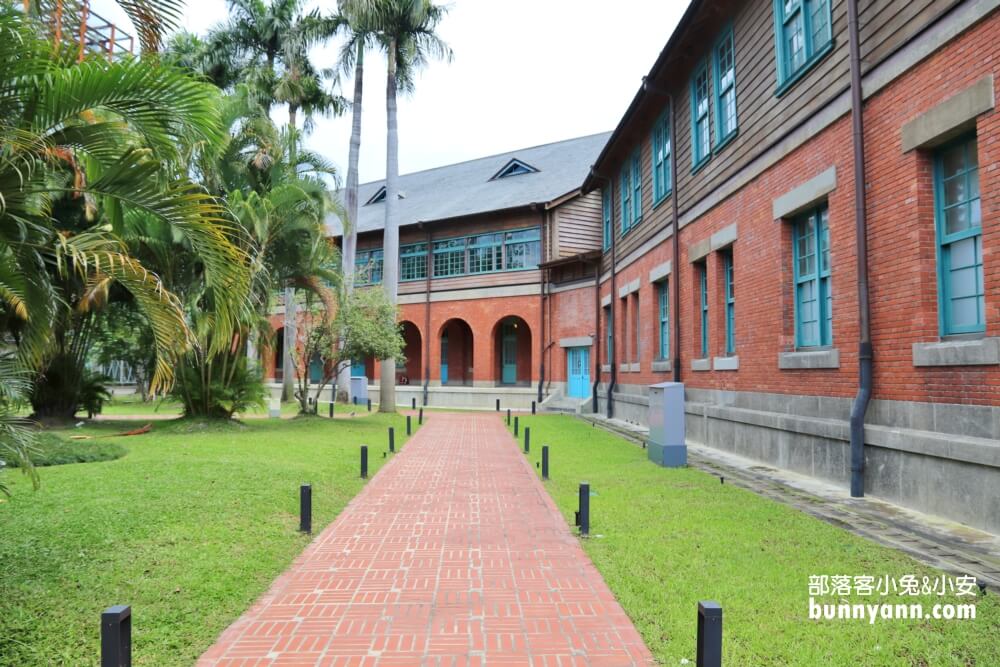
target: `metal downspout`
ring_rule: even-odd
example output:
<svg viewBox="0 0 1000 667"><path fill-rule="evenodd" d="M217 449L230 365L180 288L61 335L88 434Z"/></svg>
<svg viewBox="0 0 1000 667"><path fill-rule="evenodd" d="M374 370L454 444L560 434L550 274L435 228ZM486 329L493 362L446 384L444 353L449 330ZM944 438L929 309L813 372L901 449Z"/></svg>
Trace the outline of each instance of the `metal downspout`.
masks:
<svg viewBox="0 0 1000 667"><path fill-rule="evenodd" d="M673 330L672 351L673 362L672 367L674 382L680 382L682 376L680 347L680 277L681 269L679 261L679 215L676 152L676 126L674 108L674 98L671 94L669 98L671 142L671 193L673 222L672 245L672 272L671 277L672 289L672 326Z"/></svg>
<svg viewBox="0 0 1000 667"><path fill-rule="evenodd" d="M431 371L430 358L430 349L432 335L430 329L430 303L432 264L432 234L430 228L427 226L426 235L427 250L425 263L426 267L425 271L426 275L425 280L425 338L424 345L425 349L423 375L424 375L423 386L423 405L427 407L429 396L429 376Z"/></svg>
<svg viewBox="0 0 1000 667"><path fill-rule="evenodd" d="M617 286L616 273L617 266L616 245L616 237L614 221L614 179L607 179L608 185L611 195L611 227L610 231L611 239L611 281L609 296L609 320L608 325L612 333L611 338L613 342L616 323L615 308L615 294ZM614 418L614 400L613 395L617 385L617 365L616 361L619 345L610 345L608 352L611 378L607 392L607 407L606 414L609 419Z"/></svg>
<svg viewBox="0 0 1000 667"><path fill-rule="evenodd" d="M850 423L851 475L851 497L864 497L864 461L865 417L871 399L873 386L873 348L871 340L866 207L865 160L863 125L863 104L859 29L857 0L848 0L848 24L850 60L854 164L858 299L859 333L859 388L851 408Z"/></svg>
<svg viewBox="0 0 1000 667"><path fill-rule="evenodd" d="M548 278L548 271L543 268L542 275L540 301L540 333L539 337L540 343L539 347L540 355L540 372L537 390L537 402L540 406L543 398L543 387L545 380L545 355L546 349L545 328L546 322L545 313L545 309L547 301L547 291L546 286ZM548 232L550 240L548 244L551 251L551 236L552 230L551 217L544 207L542 207L542 235L545 239L545 232Z"/></svg>

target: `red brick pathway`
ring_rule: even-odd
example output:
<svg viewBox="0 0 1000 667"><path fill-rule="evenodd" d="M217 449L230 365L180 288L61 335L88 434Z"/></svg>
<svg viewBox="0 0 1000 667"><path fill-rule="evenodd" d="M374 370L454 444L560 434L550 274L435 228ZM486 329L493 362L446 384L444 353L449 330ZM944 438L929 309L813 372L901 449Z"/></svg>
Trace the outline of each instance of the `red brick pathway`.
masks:
<svg viewBox="0 0 1000 667"><path fill-rule="evenodd" d="M438 414L433 414L397 457L386 465L330 526L326 528L256 604L223 633L197 664L204 667L309 666L577 665L607 666L652 664L652 658L632 624L584 552L498 416Z"/></svg>

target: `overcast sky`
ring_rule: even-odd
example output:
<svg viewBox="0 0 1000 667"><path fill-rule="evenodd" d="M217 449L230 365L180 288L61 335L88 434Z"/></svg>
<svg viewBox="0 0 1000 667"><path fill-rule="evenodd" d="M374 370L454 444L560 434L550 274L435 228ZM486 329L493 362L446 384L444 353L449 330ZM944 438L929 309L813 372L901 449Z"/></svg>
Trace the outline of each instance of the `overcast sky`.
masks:
<svg viewBox="0 0 1000 667"><path fill-rule="evenodd" d="M414 94L399 101L400 171L405 173L511 150L613 129L687 6L687 0L519 0L453 0L439 31L454 51L453 63L433 62L419 76ZM372 56L366 61L360 177L363 182L384 178L385 159L385 60ZM351 118L349 113L341 118L320 118L306 144L346 171ZM227 18L226 0L189 0L182 26L201 35ZM120 24L128 23L112 0L91 0L95 11ZM317 66L335 66L337 44L314 51ZM335 0L321 0L307 5L332 11ZM351 96L353 81L344 79L342 95ZM284 123L288 118L278 109L274 119Z"/></svg>

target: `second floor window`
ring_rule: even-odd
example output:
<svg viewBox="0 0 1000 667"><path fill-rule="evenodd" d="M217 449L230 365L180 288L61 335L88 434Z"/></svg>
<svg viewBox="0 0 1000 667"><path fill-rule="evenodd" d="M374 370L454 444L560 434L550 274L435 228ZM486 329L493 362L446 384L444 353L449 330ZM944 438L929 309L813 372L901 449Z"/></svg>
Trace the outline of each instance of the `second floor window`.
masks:
<svg viewBox="0 0 1000 667"><path fill-rule="evenodd" d="M672 185L671 178L671 153L672 147L669 115L665 114L657 121L652 134L652 145L653 191L654 205L660 202L670 193Z"/></svg>
<svg viewBox="0 0 1000 667"><path fill-rule="evenodd" d="M737 129L736 90L735 55L733 33L729 29L716 46L713 56L715 75L715 97L717 132L716 140L717 144L722 144L732 137Z"/></svg>
<svg viewBox="0 0 1000 667"><path fill-rule="evenodd" d="M502 264L503 234L487 234L469 238L469 273L486 273L501 270Z"/></svg>
<svg viewBox="0 0 1000 667"><path fill-rule="evenodd" d="M370 250L358 251L355 262L358 285L378 284L382 282L383 262L383 251L380 249L376 250Z"/></svg>
<svg viewBox="0 0 1000 667"><path fill-rule="evenodd" d="M793 224L793 255L795 290L795 334L797 347L815 347L832 345L832 301L830 289L830 260L828 210L825 205L799 217Z"/></svg>
<svg viewBox="0 0 1000 667"><path fill-rule="evenodd" d="M620 177L621 189L621 212L622 218L621 233L625 234L640 221L642 213L641 206L641 166L638 148L622 168Z"/></svg>
<svg viewBox="0 0 1000 667"><path fill-rule="evenodd" d="M792 82L798 75L806 70L821 56L828 51L832 43L830 0L775 0L775 28L777 53L779 93L782 85Z"/></svg>
<svg viewBox="0 0 1000 667"><path fill-rule="evenodd" d="M427 243L419 243L401 246L400 251L400 277L401 281L407 281L423 279L427 277Z"/></svg>
<svg viewBox="0 0 1000 667"><path fill-rule="evenodd" d="M696 72L691 83L692 129L692 168L697 168L710 157L711 149L709 101L709 77L707 65L703 63Z"/></svg>
<svg viewBox="0 0 1000 667"><path fill-rule="evenodd" d="M610 249L612 238L612 198L610 187L603 191L602 196L603 237L603 248L606 250Z"/></svg>
<svg viewBox="0 0 1000 667"><path fill-rule="evenodd" d="M541 260L541 252L540 229L532 229L506 233L504 242L505 270L531 269L537 267Z"/></svg>
<svg viewBox="0 0 1000 667"><path fill-rule="evenodd" d="M434 242L433 259L433 277L444 277L460 275L466 273L465 260L465 251L466 239L462 238Z"/></svg>

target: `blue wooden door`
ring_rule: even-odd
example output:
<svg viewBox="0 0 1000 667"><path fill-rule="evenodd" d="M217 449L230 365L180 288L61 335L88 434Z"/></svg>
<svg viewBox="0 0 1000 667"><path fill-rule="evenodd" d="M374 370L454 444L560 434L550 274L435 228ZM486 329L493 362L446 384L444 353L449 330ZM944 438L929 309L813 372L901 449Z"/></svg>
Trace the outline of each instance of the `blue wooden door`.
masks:
<svg viewBox="0 0 1000 667"><path fill-rule="evenodd" d="M517 329L510 323L504 323L502 331L502 383L507 384L515 384L517 381Z"/></svg>
<svg viewBox="0 0 1000 667"><path fill-rule="evenodd" d="M576 398L587 398L590 393L589 354L589 348L585 347L568 348L567 354L568 382L568 396Z"/></svg>
<svg viewBox="0 0 1000 667"><path fill-rule="evenodd" d="M440 368L441 384L444 385L448 383L448 337L446 333L441 339L441 364Z"/></svg>

